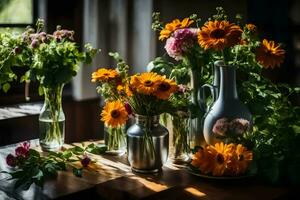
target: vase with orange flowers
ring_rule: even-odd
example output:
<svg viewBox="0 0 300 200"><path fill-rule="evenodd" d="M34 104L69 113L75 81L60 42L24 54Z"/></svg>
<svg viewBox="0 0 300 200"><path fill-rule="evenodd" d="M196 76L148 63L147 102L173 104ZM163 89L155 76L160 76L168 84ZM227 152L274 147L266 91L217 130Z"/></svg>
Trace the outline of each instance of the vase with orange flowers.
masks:
<svg viewBox="0 0 300 200"><path fill-rule="evenodd" d="M238 93L236 83L236 70L245 71L247 76L252 71L257 73L262 67L274 67L280 65L283 61L285 52L280 46L275 44L273 41L269 42L264 39L262 43L258 39L256 26L252 24L247 24L242 28L240 25L240 18L238 15L236 24L228 21L225 12L222 8L217 8L218 13L205 23L200 29L198 33L198 43L204 50L210 52L213 60L218 61L213 65L220 69L220 84L218 98L211 108L206 114L204 122L204 136L208 144L214 144L221 141L230 141L230 138L240 137L251 129L252 121L252 117L248 109L242 101L238 97ZM217 131L216 127L221 127L222 131ZM243 130L242 134L240 130ZM222 121L223 123L218 123Z"/></svg>
<svg viewBox="0 0 300 200"><path fill-rule="evenodd" d="M127 99L128 103L131 107L135 115L136 122L127 130L128 146L128 159L133 171L144 173L151 173L159 171L168 158L169 134L167 129L159 123L159 116L161 113L168 112L170 106L168 100L177 90L177 86L176 82L158 74L153 72L148 72L131 76L128 83L128 87L132 93Z"/></svg>
<svg viewBox="0 0 300 200"><path fill-rule="evenodd" d="M130 114L124 102L125 91L123 87L123 83L126 78L127 70L127 66L119 66L115 69L101 68L96 71L92 74L92 82L96 82L100 85L97 88L97 92L102 95L105 101L105 105L102 111L101 115L101 119L104 123L105 127L104 134L104 139L107 149L106 153L113 155L123 155L126 151L126 131L125 126Z"/></svg>
<svg viewBox="0 0 300 200"><path fill-rule="evenodd" d="M178 65L174 65L176 70L181 67L183 69L188 69L189 79L189 84L192 89L190 97L191 106L189 111L190 115L189 124L190 138L192 138L192 146L199 146L205 143L202 130L202 122L206 107L206 106L200 98L198 94L200 91L202 85L211 82L212 76L212 71L209 66L209 54L202 49L197 41L199 29L197 27L199 26L200 20L195 14L181 20L177 19L165 24L159 20L159 13L153 13L153 22L152 27L154 30L159 32L159 40L163 41L166 40L165 47L164 47L168 55L179 63ZM168 72L164 69L164 73ZM161 68L166 68L165 65Z"/></svg>

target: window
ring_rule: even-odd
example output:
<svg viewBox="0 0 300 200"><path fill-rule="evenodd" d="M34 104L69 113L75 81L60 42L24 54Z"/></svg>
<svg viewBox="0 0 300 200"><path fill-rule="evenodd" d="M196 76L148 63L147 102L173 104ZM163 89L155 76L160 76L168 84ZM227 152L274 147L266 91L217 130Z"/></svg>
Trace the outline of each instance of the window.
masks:
<svg viewBox="0 0 300 200"><path fill-rule="evenodd" d="M36 11L37 5L36 7L37 0L0 0L0 30L1 32L5 31L20 32L24 30L28 26L33 26L36 19ZM17 81L11 84L11 88L8 93L0 92L0 105L20 103L25 101L24 94L24 84L21 84ZM38 98L37 91L37 87L35 83L30 86L31 90L31 95L33 99ZM23 74L25 70L23 69L18 69L17 76Z"/></svg>

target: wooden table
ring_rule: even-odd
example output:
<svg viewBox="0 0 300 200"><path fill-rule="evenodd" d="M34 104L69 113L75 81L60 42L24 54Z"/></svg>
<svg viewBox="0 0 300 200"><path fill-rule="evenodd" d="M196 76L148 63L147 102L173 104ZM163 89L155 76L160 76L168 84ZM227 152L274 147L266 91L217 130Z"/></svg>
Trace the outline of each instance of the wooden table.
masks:
<svg viewBox="0 0 300 200"><path fill-rule="evenodd" d="M176 166L169 162L165 165L160 173L147 175L143 174L134 174L131 170L126 158L126 156L92 155L92 158L97 161L97 166L90 170L85 170L82 178L75 177L70 171L66 171L60 172L57 178L47 181L42 189L33 184L28 191L12 191L13 181L8 181L4 174L0 174L0 199L9 199L9 197L15 199L59 199L96 199L117 200L122 199L126 200L135 199L153 200L158 199L165 200L170 199L174 200L219 199L240 199L244 200L251 199L285 199L293 197L293 189L285 187L272 187L261 183L254 179L250 179L237 181L225 181L207 180L190 174L181 166ZM5 161L6 154L13 152L16 144L3 147L0 147L0 170L8 170ZM38 146L37 140L32 140L30 146Z"/></svg>

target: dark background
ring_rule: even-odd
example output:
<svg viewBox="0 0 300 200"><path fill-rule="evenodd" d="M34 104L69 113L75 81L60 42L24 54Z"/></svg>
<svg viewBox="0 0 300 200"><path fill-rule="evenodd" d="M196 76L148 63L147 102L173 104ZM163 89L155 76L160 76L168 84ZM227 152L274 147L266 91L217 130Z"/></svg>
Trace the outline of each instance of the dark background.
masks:
<svg viewBox="0 0 300 200"><path fill-rule="evenodd" d="M245 22L256 24L258 28L261 38L268 38L285 44L286 54L285 63L279 68L272 70L265 70L264 75L276 82L281 82L296 86L300 86L300 12L300 1L292 0L222 0L224 1L216 0L98 0L98 16L101 23L100 29L103 39L98 44L102 51L102 56L99 63L109 65L113 63L112 59L107 58L107 52L113 50L118 50L118 46L120 42L117 38L118 34L122 34L122 44L126 44L123 48L124 56L130 65L135 65L137 61L143 54L146 50L142 49L136 50L138 41L135 39L139 37L143 39L141 29L144 19L137 19L137 13L142 12L146 9L151 11L160 11L162 19L165 23L175 18L184 18L195 12L206 19L215 13L215 7L220 6L224 7L231 19L238 13L242 14ZM71 94L74 89L70 83L65 87L63 100L63 105L66 118L66 142L85 140L93 138L102 138L103 134L103 125L100 121L99 117L100 113L100 98L95 98L80 100L75 100ZM61 25L76 32L75 38L78 43L82 44L84 31L83 32L84 22L83 16L84 10L84 0L45 0L41 1L35 0L34 3L36 12L40 2L44 2L47 14L46 23L48 32L54 31L57 24ZM28 139L38 138L38 115L34 115L20 118L0 120L0 146ZM19 84L15 84L11 90L6 94L0 91L0 107L12 105L25 102L24 97L24 85ZM157 35L153 34L153 39L144 37L146 42L151 39L151 54L146 62L148 62L156 56L164 55L163 44L157 40ZM43 98L38 96L36 92L36 84L31 84L31 102L41 102ZM124 19L119 19L110 12L115 9L120 9L120 5ZM299 98L294 96L290 98L294 104L299 105ZM145 21L144 26L150 30L151 25L147 24L148 17ZM141 25L137 29L136 22L138 20ZM145 70L145 67L139 66L139 70ZM152 7L148 9L149 1ZM135 52L139 52L138 56ZM125 25L122 20L125 20Z"/></svg>

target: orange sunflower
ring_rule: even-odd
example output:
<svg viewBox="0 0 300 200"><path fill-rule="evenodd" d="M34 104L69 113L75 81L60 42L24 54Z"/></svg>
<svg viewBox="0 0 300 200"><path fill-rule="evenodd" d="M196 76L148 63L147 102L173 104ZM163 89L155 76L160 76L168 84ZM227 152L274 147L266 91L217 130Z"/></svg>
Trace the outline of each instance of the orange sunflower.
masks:
<svg viewBox="0 0 300 200"><path fill-rule="evenodd" d="M118 100L118 101L107 102L103 109L101 114L102 118L101 119L105 124L107 126L114 128L121 126L125 124L128 118L128 113L127 113L125 108L121 101Z"/></svg>
<svg viewBox="0 0 300 200"><path fill-rule="evenodd" d="M210 153L209 154L206 148L200 148L197 153L194 154L191 164L192 165L197 168L201 171L201 173L207 174L212 172L213 168L213 164L212 160L213 158Z"/></svg>
<svg viewBox="0 0 300 200"><path fill-rule="evenodd" d="M261 44L259 48L256 51L256 59L260 65L261 64L264 68L272 68L278 67L283 63L285 56L285 51L277 44L273 41L269 41L265 39L264 39Z"/></svg>
<svg viewBox="0 0 300 200"><path fill-rule="evenodd" d="M157 89L154 93L154 95L158 98L163 100L167 100L170 96L170 95L178 90L178 88L176 82L173 80L167 79L165 79L157 85Z"/></svg>
<svg viewBox="0 0 300 200"><path fill-rule="evenodd" d="M213 159L212 164L213 164L212 175L215 176L220 176L224 175L225 171L227 167L228 162L228 158L234 153L234 144L224 144L222 141L221 143L217 143L213 146L211 145L207 147L207 149Z"/></svg>
<svg viewBox="0 0 300 200"><path fill-rule="evenodd" d="M253 158L253 154L252 151L247 150L247 148L240 144L238 144L235 151L237 156L237 161L236 159L237 165L236 175L237 174L244 174L247 170L249 167L250 163L251 163Z"/></svg>
<svg viewBox="0 0 300 200"><path fill-rule="evenodd" d="M198 42L205 50L207 49L222 50L226 47L230 47L240 43L242 32L241 28L237 25L236 25L227 21L220 21L214 20L216 21L210 21L205 24L201 29L198 34Z"/></svg>
<svg viewBox="0 0 300 200"><path fill-rule="evenodd" d="M135 75L131 77L130 84L130 86L129 87L135 90L140 93L147 95L151 95L152 94L156 91L158 86L164 79L164 77L152 72L146 72L139 75Z"/></svg>
<svg viewBox="0 0 300 200"><path fill-rule="evenodd" d="M164 29L160 31L160 33L159 40L163 41L165 39L169 38L170 36L175 30L185 28L190 26L194 21L188 18L185 18L181 21L178 19L173 20L171 23L167 23L164 28Z"/></svg>
<svg viewBox="0 0 300 200"><path fill-rule="evenodd" d="M99 69L95 72L92 73L92 80L90 81L94 82L99 81L103 81L103 82L111 80L117 77L118 77L118 73L117 71L112 69L101 68Z"/></svg>

